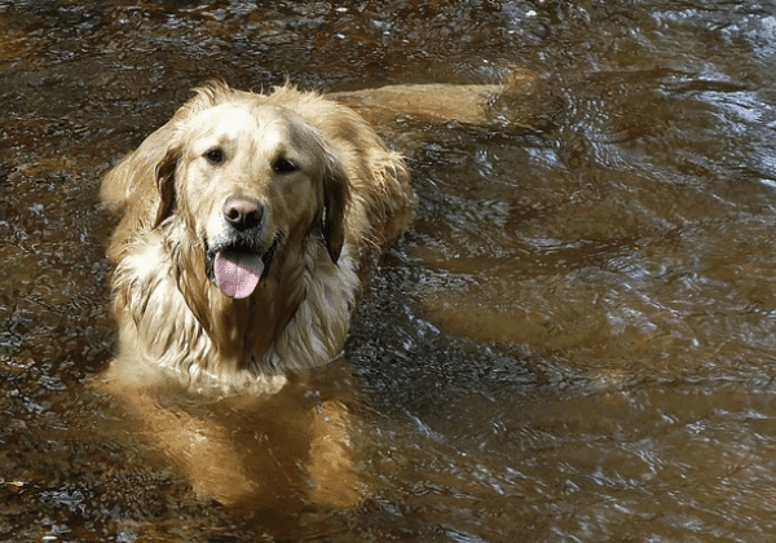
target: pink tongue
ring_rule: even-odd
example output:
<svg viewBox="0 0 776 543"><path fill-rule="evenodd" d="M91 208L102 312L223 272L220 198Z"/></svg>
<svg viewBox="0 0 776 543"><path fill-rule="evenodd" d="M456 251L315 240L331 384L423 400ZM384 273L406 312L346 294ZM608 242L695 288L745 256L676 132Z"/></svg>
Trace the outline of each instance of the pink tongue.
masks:
<svg viewBox="0 0 776 543"><path fill-rule="evenodd" d="M214 265L214 272L216 285L223 294L230 297L240 299L250 296L260 280L264 267L264 263L259 255L219 251L215 256Z"/></svg>

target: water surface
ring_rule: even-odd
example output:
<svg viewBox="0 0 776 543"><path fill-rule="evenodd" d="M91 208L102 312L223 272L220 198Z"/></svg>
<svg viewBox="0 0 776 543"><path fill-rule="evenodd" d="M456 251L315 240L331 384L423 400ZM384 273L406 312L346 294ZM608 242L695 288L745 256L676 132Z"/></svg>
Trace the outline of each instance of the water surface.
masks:
<svg viewBox="0 0 776 543"><path fill-rule="evenodd" d="M471 0L467 2L216 2L0 2L0 254L6 270L0 278L0 539L12 541L430 541L451 542L572 541L771 541L776 534L776 299L773 280L776 212L775 7L771 2L584 2ZM390 145L406 151L421 202L416 222L373 266L343 359L320 379L301 380L282 402L345 392L359 454L355 470L369 492L357 507L322 508L286 489L284 510L266 504L237 511L197 497L174 463L114 402L88 384L109 362L116 334L108 310L110 267L102 255L113 221L95 205L100 176L170 115L194 86L216 75L238 87L258 90L290 79L305 88L339 91L406 83L509 83L511 73L536 74L527 93L510 93L491 102L492 122L485 126L435 122L407 114L380 128ZM186 407L222 421L252 447L284 420L193 403Z"/></svg>

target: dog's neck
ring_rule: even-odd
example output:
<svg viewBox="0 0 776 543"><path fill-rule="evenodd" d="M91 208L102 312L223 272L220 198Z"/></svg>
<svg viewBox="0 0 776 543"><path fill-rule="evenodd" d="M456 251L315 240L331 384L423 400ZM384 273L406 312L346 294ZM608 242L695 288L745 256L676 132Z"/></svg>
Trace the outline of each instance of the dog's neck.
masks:
<svg viewBox="0 0 776 543"><path fill-rule="evenodd" d="M265 374L281 370L281 368L263 367L266 353L276 341L296 312L305 297L304 283L302 279L304 264L288 257L282 250L274 259L268 275L261 281L252 295L242 300L232 299L225 296L213 285L209 283L210 311L210 319L211 323L210 336L217 349L220 361L228 365L229 369L238 371L253 368Z"/></svg>
<svg viewBox="0 0 776 543"><path fill-rule="evenodd" d="M282 372L282 368L267 367L267 353L291 320L305 297L304 262L298 259L290 258L287 252L280 250L273 260L272 267L256 288L252 295L243 299L233 299L222 294L219 289L208 280L203 271L194 266L197 271L193 273L190 264L177 266L178 284L190 308L208 335L214 347L215 355L202 363L207 365L206 371L217 373L250 370L263 373ZM194 262L203 262L202 255L190 255Z"/></svg>
<svg viewBox="0 0 776 543"><path fill-rule="evenodd" d="M159 275L148 274L149 284L142 288L152 291L165 281L164 276L175 283L180 296L174 297L191 311L187 316L171 307L172 313L164 321L174 328L163 333L172 336L181 335L185 327L187 337L202 337L204 343L191 350L181 352L182 357L170 360L169 365L193 377L202 374L219 375L221 380L231 373L233 381L264 379L324 364L338 355L344 343L359 284L356 255L352 246L346 243L336 264L332 262L320 234L315 231L295 242L288 236L275 255L269 270L259 283L252 295L241 300L225 297L209 279L205 270L203 245L186 243L191 237L182 234L183 224L171 223L160 229L157 247L163 254L170 267ZM150 358L165 357L164 352L149 352ZM137 258L138 263L146 262L145 258ZM133 282L125 287L131 289Z"/></svg>
<svg viewBox="0 0 776 543"><path fill-rule="evenodd" d="M114 297L122 327L122 350L132 348L135 355L153 365L160 365L179 372L186 383L199 386L200 381L207 383L211 375L217 382L240 388L272 383L291 371L300 371L329 362L338 355L343 347L360 282L357 273L358 251L346 241L336 265L330 260L327 248L319 236L314 235L304 241L296 253L285 254L279 249L272 265L252 296L241 300L228 299L210 283L203 265L204 251L201 246L187 244L177 225L171 224L145 237L130 249L117 268L114 278Z"/></svg>

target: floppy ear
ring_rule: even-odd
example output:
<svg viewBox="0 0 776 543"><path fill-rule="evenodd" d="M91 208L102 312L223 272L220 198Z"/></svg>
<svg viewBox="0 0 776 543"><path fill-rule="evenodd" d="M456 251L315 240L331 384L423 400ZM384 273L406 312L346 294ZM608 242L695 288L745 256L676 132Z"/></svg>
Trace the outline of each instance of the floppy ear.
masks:
<svg viewBox="0 0 776 543"><path fill-rule="evenodd" d="M175 206L175 174L177 167L178 161L181 155L181 149L177 146L169 149L162 160L156 165L156 183L159 197L159 201L153 226L155 228L165 219L171 214Z"/></svg>
<svg viewBox="0 0 776 543"><path fill-rule="evenodd" d="M341 163L333 155L329 155L324 171L323 183L324 205L324 212L322 218L322 230L325 243L332 262L336 264L341 252L345 237L345 214L350 195L348 178Z"/></svg>

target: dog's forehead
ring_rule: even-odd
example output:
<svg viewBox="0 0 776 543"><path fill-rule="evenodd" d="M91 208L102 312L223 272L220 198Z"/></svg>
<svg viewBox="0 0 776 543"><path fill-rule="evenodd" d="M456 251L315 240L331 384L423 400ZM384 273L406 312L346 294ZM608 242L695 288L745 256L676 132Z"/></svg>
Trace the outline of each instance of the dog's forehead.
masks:
<svg viewBox="0 0 776 543"><path fill-rule="evenodd" d="M258 104L251 102L231 102L212 107L194 116L191 123L195 128L201 130L201 137L214 137L218 139L232 140L238 138L252 137L260 139L266 143L270 143L274 138L279 141L287 140L293 136L295 124L290 117L290 112L267 104Z"/></svg>

